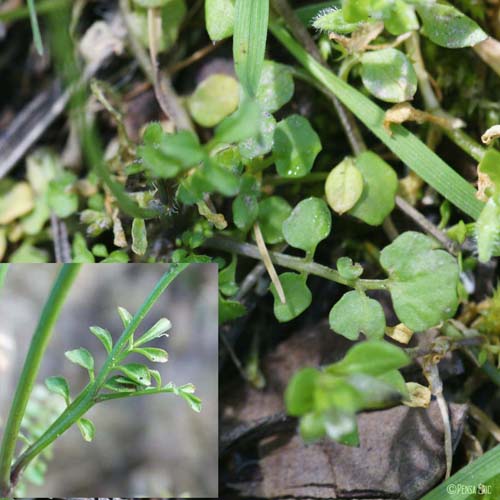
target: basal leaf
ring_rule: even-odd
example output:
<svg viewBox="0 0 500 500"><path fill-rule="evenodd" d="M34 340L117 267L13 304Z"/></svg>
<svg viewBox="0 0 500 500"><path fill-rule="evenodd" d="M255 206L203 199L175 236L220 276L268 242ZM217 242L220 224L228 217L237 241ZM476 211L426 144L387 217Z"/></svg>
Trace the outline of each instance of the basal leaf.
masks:
<svg viewBox="0 0 500 500"><path fill-rule="evenodd" d="M397 103L412 99L417 89L417 77L412 64L404 53L394 48L388 48L364 53L361 58L361 75L363 84L370 93L376 97L386 102Z"/></svg>
<svg viewBox="0 0 500 500"><path fill-rule="evenodd" d="M112 349L113 345L112 338L110 332L107 330L98 326L92 326L88 329L102 342L107 352L110 353Z"/></svg>
<svg viewBox="0 0 500 500"><path fill-rule="evenodd" d="M322 147L319 137L312 127L307 119L299 115L294 114L282 120L277 124L274 136L274 144L273 151L276 164L276 168L280 176L285 177L302 177L311 171L314 162Z"/></svg>
<svg viewBox="0 0 500 500"><path fill-rule="evenodd" d="M341 361L329 365L326 369L327 372L337 376L351 375L362 373L375 376L381 375L386 372L400 368L409 364L411 360L402 349L396 346L382 340L370 340L355 344L347 353Z"/></svg>
<svg viewBox="0 0 500 500"><path fill-rule="evenodd" d="M138 347L151 341L163 336L168 336L167 332L171 329L172 323L166 318L161 318L158 322L141 336L138 340L134 342L134 347Z"/></svg>
<svg viewBox="0 0 500 500"><path fill-rule="evenodd" d="M321 198L311 197L301 201L293 210L288 218L284 221L282 226L283 234L287 243L296 248L299 248L307 252L314 252L318 244L330 235L331 227L331 214L326 204Z"/></svg>
<svg viewBox="0 0 500 500"><path fill-rule="evenodd" d="M458 295L457 291L459 272L458 265L455 258L443 250L436 249L437 245L432 239L420 233L414 232L404 232L388 246L383 249L380 256L380 262L389 275L389 287L394 308L399 319L409 328L414 331L422 331L437 325L441 322L453 316L458 306Z"/></svg>
<svg viewBox="0 0 500 500"><path fill-rule="evenodd" d="M385 316L382 307L378 301L370 298L360 291L355 290L345 293L343 296L332 308L329 315L330 328L337 333L342 335L350 340L357 340L360 333L364 333L367 338L383 338L386 323Z"/></svg>
<svg viewBox="0 0 500 500"><path fill-rule="evenodd" d="M311 292L307 286L305 277L292 272L280 274L279 279L283 288L286 299L286 304L282 304L273 283L270 288L274 298L274 313L279 322L284 322L289 321L300 315L311 304L312 298Z"/></svg>

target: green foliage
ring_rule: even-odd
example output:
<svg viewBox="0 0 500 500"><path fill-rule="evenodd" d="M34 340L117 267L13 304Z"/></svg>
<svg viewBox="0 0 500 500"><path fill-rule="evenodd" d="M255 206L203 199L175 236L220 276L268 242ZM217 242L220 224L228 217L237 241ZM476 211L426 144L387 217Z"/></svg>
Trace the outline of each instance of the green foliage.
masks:
<svg viewBox="0 0 500 500"><path fill-rule="evenodd" d="M319 12L313 23L314 28L318 29L318 30L334 32L341 34L346 34L351 33L359 27L360 23L358 22L347 22L344 18L344 13L342 9L329 8Z"/></svg>
<svg viewBox="0 0 500 500"><path fill-rule="evenodd" d="M259 83L256 94L256 98L264 112L273 113L278 110L292 98L294 91L294 83L290 69L286 66L266 59L263 64Z"/></svg>
<svg viewBox="0 0 500 500"><path fill-rule="evenodd" d="M274 313L279 322L285 322L289 321L300 315L304 310L308 308L312 301L312 295L306 283L306 277L292 272L280 274L279 279L285 295L286 301L285 305L281 302L274 284L271 285L271 291L274 297Z"/></svg>
<svg viewBox="0 0 500 500"><path fill-rule="evenodd" d="M412 64L404 53L394 48L383 49L364 53L361 59L361 75L363 84L370 93L376 97L386 102L395 103L406 101L412 99L417 89L417 77Z"/></svg>
<svg viewBox="0 0 500 500"><path fill-rule="evenodd" d="M436 249L436 244L432 239L422 234L414 232L406 232L401 235L382 251L380 255L380 262L389 275L389 288L396 313L399 319L409 328L414 331L422 331L437 325L442 321L453 316L458 306L458 296L457 291L459 270L456 260L449 254L442 250Z"/></svg>
<svg viewBox="0 0 500 500"><path fill-rule="evenodd" d="M330 235L331 227L331 215L325 202L319 198L311 197L301 201L293 210L288 218L283 222L282 227L284 237L288 244L296 248L301 249L310 254L313 254L318 244Z"/></svg>
<svg viewBox="0 0 500 500"><path fill-rule="evenodd" d="M342 361L327 366L323 369L305 368L296 373L291 379L285 392L285 403L288 414L301 418L299 427L302 437L307 441L314 441L325 435L344 444L358 445L357 429L355 413L363 409L382 407L401 397L406 390L403 379L397 370L409 363L409 359L400 348L379 339L358 343L350 349Z"/></svg>
<svg viewBox="0 0 500 500"><path fill-rule="evenodd" d="M325 185L325 193L328 203L332 209L340 215L350 210L356 203L360 197L363 191L363 177L352 158L348 157L332 169L327 178Z"/></svg>
<svg viewBox="0 0 500 500"><path fill-rule="evenodd" d="M360 333L364 333L367 338L383 338L385 327L385 317L382 307L379 302L366 296L363 292L357 291L352 291L345 294L333 307L330 312L329 317L330 327L336 332L351 340L357 340Z"/></svg>
<svg viewBox="0 0 500 500"><path fill-rule="evenodd" d="M277 171L283 177L302 177L311 171L314 162L322 147L318 134L312 128L307 119L301 116L294 114L278 122L274 135L274 143L273 152Z"/></svg>
<svg viewBox="0 0 500 500"><path fill-rule="evenodd" d="M49 377L45 380L45 384L48 390L55 394L57 394L64 398L66 404L69 404L70 400L69 386L67 381L64 377L58 376Z"/></svg>
<svg viewBox="0 0 500 500"><path fill-rule="evenodd" d="M271 196L259 202L258 222L264 238L265 242L271 244L275 244L284 241L284 237L282 229L284 221L290 216L292 209L289 204L284 198L277 196Z"/></svg>
<svg viewBox="0 0 500 500"><path fill-rule="evenodd" d="M90 372L93 372L94 368L94 359L91 353L87 349L83 348L79 348L77 349L65 352L65 355L70 361L86 369Z"/></svg>
<svg viewBox="0 0 500 500"><path fill-rule="evenodd" d="M84 418L80 418L77 422L78 427L81 433L84 440L90 443L93 439L95 434L95 427L91 420Z"/></svg>
<svg viewBox="0 0 500 500"><path fill-rule="evenodd" d="M98 326L92 326L89 329L101 342L109 354L111 352L113 347L113 343L111 335L109 331L105 329Z"/></svg>
<svg viewBox="0 0 500 500"><path fill-rule="evenodd" d="M232 36L234 24L234 8L235 0L205 0L205 14L206 28L210 38L213 41L218 41L228 37Z"/></svg>

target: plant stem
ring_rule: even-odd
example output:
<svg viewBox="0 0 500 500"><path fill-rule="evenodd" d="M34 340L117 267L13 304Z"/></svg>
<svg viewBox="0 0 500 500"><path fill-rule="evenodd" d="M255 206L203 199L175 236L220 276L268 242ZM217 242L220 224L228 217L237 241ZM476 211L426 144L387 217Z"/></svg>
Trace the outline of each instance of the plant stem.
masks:
<svg viewBox="0 0 500 500"><path fill-rule="evenodd" d="M134 397L153 394L169 393L173 393L174 391L173 387L167 387L162 387L149 389L140 391L128 392L118 392L106 394L100 394L95 400L96 403L104 402L112 400Z"/></svg>
<svg viewBox="0 0 500 500"><path fill-rule="evenodd" d="M33 39L35 47L39 55L43 55L44 51L40 32L34 0L27 0L28 7L29 11L30 19L33 35Z"/></svg>
<svg viewBox="0 0 500 500"><path fill-rule="evenodd" d="M40 364L65 300L72 285L80 269L81 264L64 264L55 281L51 292L40 317L37 328L33 336L17 387L5 428L0 453L0 493L5 494L10 491L10 468L14 454L21 424L31 392L37 376Z"/></svg>
<svg viewBox="0 0 500 500"><path fill-rule="evenodd" d="M297 271L318 276L353 288L356 286L364 290L386 290L389 286L389 279L367 279L349 280L342 277L339 272L326 266L313 262L307 262L303 259L277 252L270 251L269 255L272 262L283 267ZM205 241L204 246L256 259L261 261L261 256L258 247L251 244L238 241L225 237L215 237Z"/></svg>
<svg viewBox="0 0 500 500"><path fill-rule="evenodd" d="M171 264L168 270L160 279L139 310L134 316L121 335L100 371L95 381L89 384L80 394L52 424L41 437L21 454L13 465L11 475L11 484L15 484L21 472L32 460L84 415L100 398L98 392L106 380L110 372L114 369L122 350L139 325L168 286L190 264Z"/></svg>

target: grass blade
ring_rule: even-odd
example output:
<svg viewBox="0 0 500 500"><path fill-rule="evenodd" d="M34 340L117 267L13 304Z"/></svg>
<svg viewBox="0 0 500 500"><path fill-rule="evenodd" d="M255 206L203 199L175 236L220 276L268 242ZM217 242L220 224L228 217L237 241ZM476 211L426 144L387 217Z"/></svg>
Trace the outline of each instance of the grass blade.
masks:
<svg viewBox="0 0 500 500"><path fill-rule="evenodd" d="M423 500L461 500L477 498L472 492L474 487L477 489L479 485L483 485L499 475L500 451L500 444L495 447L457 472L446 481L442 483L420 499ZM493 494L496 485L492 485Z"/></svg>
<svg viewBox="0 0 500 500"><path fill-rule="evenodd" d="M34 0L27 0L30 16L30 18L33 35L33 40L37 51L39 55L43 55L44 51L41 36L35 7Z"/></svg>
<svg viewBox="0 0 500 500"><path fill-rule="evenodd" d="M269 12L269 0L236 0L235 11L235 21L233 43L233 55L236 73L243 87L247 94L254 97L259 83L264 59L267 35Z"/></svg>
<svg viewBox="0 0 500 500"><path fill-rule="evenodd" d="M393 136L389 135L383 126L384 110L351 86L339 78L309 55L303 47L293 39L286 29L276 22L271 20L270 27L273 34L318 81L336 95L339 100L363 123L394 153L407 165L426 182L462 211L474 219L478 217L484 204L475 197L475 188L456 172L414 135L401 125L392 125Z"/></svg>

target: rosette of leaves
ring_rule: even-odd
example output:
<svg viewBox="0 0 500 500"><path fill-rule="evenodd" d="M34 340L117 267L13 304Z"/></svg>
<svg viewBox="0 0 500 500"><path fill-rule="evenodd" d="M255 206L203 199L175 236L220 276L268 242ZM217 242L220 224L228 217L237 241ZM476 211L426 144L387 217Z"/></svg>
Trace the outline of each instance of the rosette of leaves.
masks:
<svg viewBox="0 0 500 500"><path fill-rule="evenodd" d="M285 391L285 403L288 414L300 418L299 429L304 440L313 441L326 436L345 445L357 446L359 442L356 419L356 413L362 410L382 408L397 403L408 395L404 379L398 370L411 362L403 350L382 340L372 340L359 343L352 347L341 361L329 365L321 369L315 368L305 368L294 374Z"/></svg>
<svg viewBox="0 0 500 500"><path fill-rule="evenodd" d="M347 70L344 78L353 67L358 66L363 85L368 92L379 99L388 102L395 103L411 100L417 89L417 77L408 56L400 48L388 47L386 39L379 49L376 42L366 50L384 29L388 37L400 36L421 28L421 32L434 43L442 47L451 48L471 47L486 39L487 35L475 22L452 5L424 0L415 1L399 0L343 0L340 9L331 8L321 11L313 21L313 26L320 30L332 33L339 49L345 56L344 66Z"/></svg>
<svg viewBox="0 0 500 500"><path fill-rule="evenodd" d="M127 362L128 357L135 354L152 363L167 363L169 354L163 349L149 346L150 343L164 336L168 336L168 332L171 328L171 322L166 318L162 318L135 340L133 335L120 353L115 353L110 370L115 373L106 380L102 387L98 387L94 399L96 403L133 393L135 396L160 393L173 393L183 398L195 412L201 411L201 400L194 393L195 389L192 383L177 387L172 382L163 386L160 373L143 363L133 362ZM90 384L95 381L95 365L94 356L86 349L82 347L64 353L67 359L88 371ZM66 379L60 376L54 376L46 379L45 383L48 389L63 398L68 407L72 402L69 385ZM113 350L113 341L111 333L107 329L97 326L90 326L90 331L102 344L109 357ZM85 441L92 441L95 433L93 421L83 417L76 422ZM134 318L125 308L119 307L118 313L125 329Z"/></svg>

